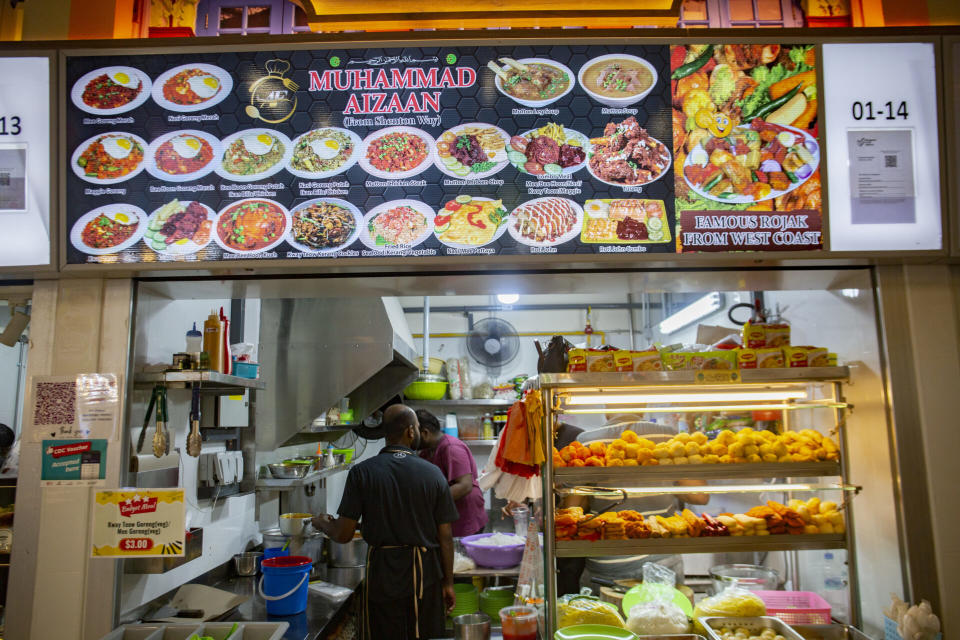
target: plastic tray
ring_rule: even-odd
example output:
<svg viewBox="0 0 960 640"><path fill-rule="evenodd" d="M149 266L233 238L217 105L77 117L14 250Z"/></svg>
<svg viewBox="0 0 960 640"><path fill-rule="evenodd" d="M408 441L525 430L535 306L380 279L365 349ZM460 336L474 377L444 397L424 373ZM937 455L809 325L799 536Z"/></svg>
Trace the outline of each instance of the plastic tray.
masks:
<svg viewBox="0 0 960 640"><path fill-rule="evenodd" d="M788 640L805 640L799 634L786 623L778 618L769 616L747 617L724 617L710 616L698 618L700 622L713 640L723 640L717 630L724 628L746 628L753 634L758 634L767 629L771 629Z"/></svg>
<svg viewBox="0 0 960 640"><path fill-rule="evenodd" d="M765 603L768 616L775 616L789 624L831 624L831 605L816 593L803 591L756 591L753 593Z"/></svg>
<svg viewBox="0 0 960 640"><path fill-rule="evenodd" d="M126 625L118 628L101 638L101 640L188 640L193 634L212 637L216 640L223 640L234 626L234 622L208 622L196 624L160 624ZM286 622L239 622L237 629L229 640L280 640L290 625Z"/></svg>

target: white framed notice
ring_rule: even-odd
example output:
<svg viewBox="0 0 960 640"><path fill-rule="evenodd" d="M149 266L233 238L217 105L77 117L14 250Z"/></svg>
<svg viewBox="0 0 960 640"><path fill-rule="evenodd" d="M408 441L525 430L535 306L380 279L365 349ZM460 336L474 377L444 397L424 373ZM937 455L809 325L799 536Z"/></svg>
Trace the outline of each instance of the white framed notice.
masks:
<svg viewBox="0 0 960 640"><path fill-rule="evenodd" d="M46 57L0 57L0 221L5 231L0 243L0 268L45 265L51 263L50 222L50 142L51 130L50 107L50 60Z"/></svg>
<svg viewBox="0 0 960 640"><path fill-rule="evenodd" d="M860 44L827 44L823 46L824 101L828 151L830 250L835 251L903 251L938 250L943 247L941 207L935 52L932 43L864 43Z"/></svg>

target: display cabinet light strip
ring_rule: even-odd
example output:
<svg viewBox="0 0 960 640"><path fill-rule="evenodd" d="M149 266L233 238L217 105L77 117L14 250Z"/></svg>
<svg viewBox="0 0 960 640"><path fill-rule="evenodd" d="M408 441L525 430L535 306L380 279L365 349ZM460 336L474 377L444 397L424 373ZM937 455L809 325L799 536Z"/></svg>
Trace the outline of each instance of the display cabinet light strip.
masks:
<svg viewBox="0 0 960 640"><path fill-rule="evenodd" d="M607 404L676 403L729 402L747 402L789 400L806 398L807 394L804 390L784 390L712 392L616 394L595 394L573 395L565 397L565 404L572 406Z"/></svg>
<svg viewBox="0 0 960 640"><path fill-rule="evenodd" d="M562 407L555 408L554 412L571 415L594 415L607 414L613 411L620 413L682 413L708 411L741 411L745 410L756 411L773 410L777 411L787 410L827 408L839 409L848 406L843 403L830 402L832 403L778 404L709 405L709 404L693 406L651 406L625 407L621 406L600 408L589 408L573 409Z"/></svg>
<svg viewBox="0 0 960 640"><path fill-rule="evenodd" d="M558 489L558 493L566 495L576 495L610 497L621 497L624 493L628 497L636 497L652 495L687 493L719 494L736 493L748 493L833 490L859 492L860 486L833 483L815 484L801 483L797 484L777 483L775 484L750 484L715 486L698 486L694 487L673 485L642 487L626 487L615 489L605 489L597 487L577 487Z"/></svg>

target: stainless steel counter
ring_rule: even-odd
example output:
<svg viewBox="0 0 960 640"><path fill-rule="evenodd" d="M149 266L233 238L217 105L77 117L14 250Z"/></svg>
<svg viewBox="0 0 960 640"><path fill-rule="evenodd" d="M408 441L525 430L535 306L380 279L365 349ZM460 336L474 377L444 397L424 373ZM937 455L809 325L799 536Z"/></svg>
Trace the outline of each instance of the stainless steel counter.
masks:
<svg viewBox="0 0 960 640"><path fill-rule="evenodd" d="M209 586L249 597L226 621L287 621L290 625L282 640L319 640L325 637L341 620L356 595L356 591L363 579L364 568L346 569L337 569L327 568L321 577L324 581L355 591L349 596L339 600L328 598L310 591L306 611L295 616L271 616L266 613L266 604L257 593L257 583L260 577L231 577L214 582Z"/></svg>

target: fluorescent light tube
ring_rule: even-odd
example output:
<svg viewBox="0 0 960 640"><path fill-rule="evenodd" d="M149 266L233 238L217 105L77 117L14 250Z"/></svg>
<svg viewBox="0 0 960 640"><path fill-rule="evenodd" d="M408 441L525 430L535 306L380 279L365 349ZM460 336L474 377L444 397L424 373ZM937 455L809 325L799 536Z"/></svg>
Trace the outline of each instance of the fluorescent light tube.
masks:
<svg viewBox="0 0 960 640"><path fill-rule="evenodd" d="M802 390L770 390L764 391L697 392L683 393L656 393L571 395L565 399L565 404L569 406L658 403L686 403L731 402L784 401L806 398L807 394Z"/></svg>
<svg viewBox="0 0 960 640"><path fill-rule="evenodd" d="M720 309L723 303L722 293L712 292L697 300L686 307L666 318L659 325L659 331L663 334L670 334Z"/></svg>

